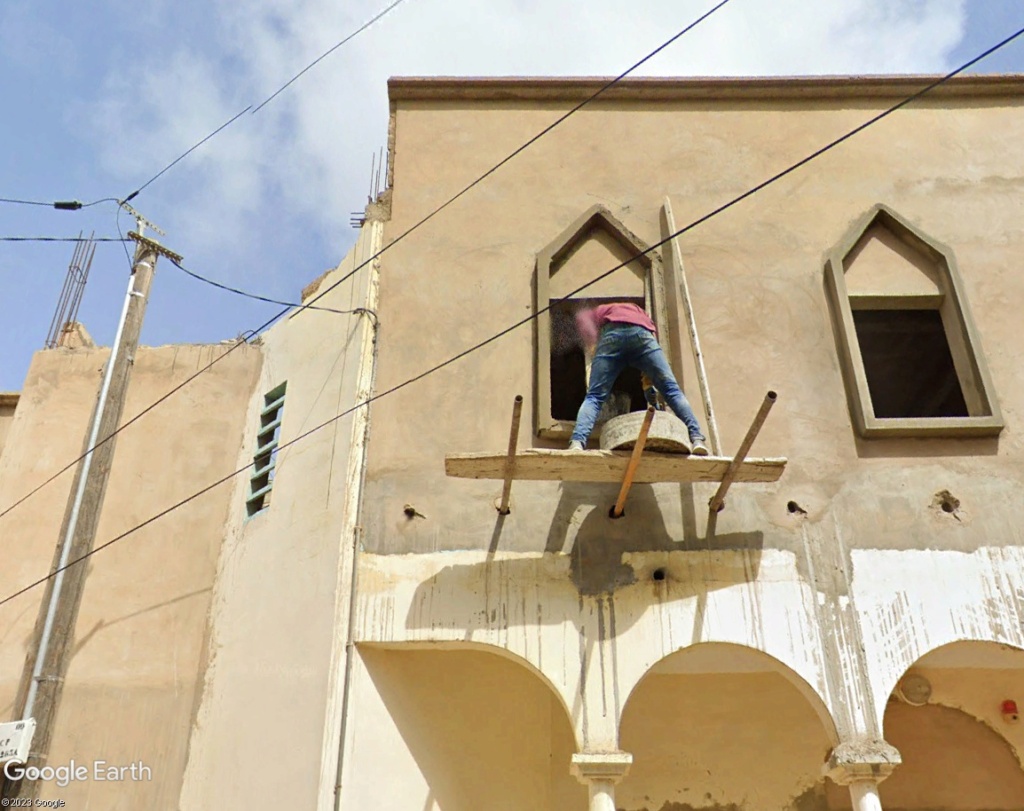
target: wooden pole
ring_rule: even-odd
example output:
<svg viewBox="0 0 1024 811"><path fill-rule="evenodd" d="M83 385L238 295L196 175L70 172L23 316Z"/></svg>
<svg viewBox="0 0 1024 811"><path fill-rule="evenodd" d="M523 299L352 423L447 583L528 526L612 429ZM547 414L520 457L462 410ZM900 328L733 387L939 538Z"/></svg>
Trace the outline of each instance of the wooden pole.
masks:
<svg viewBox="0 0 1024 811"><path fill-rule="evenodd" d="M707 424L709 441L713 455L720 456L722 451L717 424L715 417L693 310L680 249L676 238L671 238L670 243L673 263L678 275L678 281L696 366L696 371ZM663 204L669 233L675 233L676 227L669 197L665 196Z"/></svg>
<svg viewBox="0 0 1024 811"><path fill-rule="evenodd" d="M611 518L618 518L623 515L625 502L629 492L635 473L640 461L655 411L654 406L648 406L640 431L627 466L616 503L611 514Z"/></svg>
<svg viewBox="0 0 1024 811"><path fill-rule="evenodd" d="M512 418L505 469L504 483L500 505L498 509L499 514L506 515L510 513L510 494L515 466L515 462L520 424L523 399L522 395L516 395L514 402Z"/></svg>
<svg viewBox="0 0 1024 811"><path fill-rule="evenodd" d="M715 514L724 508L725 495L736 475L777 397L776 392L769 390L766 395L754 419L735 456L732 460L716 492L709 502L710 514Z"/></svg>

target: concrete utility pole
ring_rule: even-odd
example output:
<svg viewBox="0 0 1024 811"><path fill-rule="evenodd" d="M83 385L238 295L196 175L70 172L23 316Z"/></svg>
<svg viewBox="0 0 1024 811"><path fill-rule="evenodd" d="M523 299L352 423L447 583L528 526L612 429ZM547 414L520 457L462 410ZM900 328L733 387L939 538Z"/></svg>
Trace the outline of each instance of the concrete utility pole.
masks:
<svg viewBox="0 0 1024 811"><path fill-rule="evenodd" d="M27 766L41 767L46 764L70 654L88 566L74 563L92 551L116 444L116 437L109 439L120 423L157 258L161 254L178 261L182 258L142 235L146 225L163 234L128 206L124 206L137 218L138 232L128 233L137 245L120 322L105 370L92 419L70 494L51 571L55 573L48 582L33 637L35 642L28 655L17 702L22 719L35 718L36 726ZM36 798L38 791L37 780L5 780L0 794L4 799L19 797Z"/></svg>

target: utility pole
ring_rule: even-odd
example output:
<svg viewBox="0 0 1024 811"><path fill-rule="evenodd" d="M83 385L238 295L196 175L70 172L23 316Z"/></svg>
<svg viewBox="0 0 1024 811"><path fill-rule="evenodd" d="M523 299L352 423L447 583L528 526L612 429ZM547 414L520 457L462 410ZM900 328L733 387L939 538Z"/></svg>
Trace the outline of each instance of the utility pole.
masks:
<svg viewBox="0 0 1024 811"><path fill-rule="evenodd" d="M88 566L75 562L92 552L116 444L115 432L120 423L156 263L159 254L180 262L182 258L142 234L147 225L158 233L164 233L126 204L122 204L137 220L138 231L128 233L137 245L117 333L104 373L92 419L69 496L53 564L33 636L34 644L28 653L17 702L22 720L35 719L35 730L26 766L42 767L46 764L67 669ZM38 780L5 780L0 795L4 799L19 797L34 798L38 795Z"/></svg>

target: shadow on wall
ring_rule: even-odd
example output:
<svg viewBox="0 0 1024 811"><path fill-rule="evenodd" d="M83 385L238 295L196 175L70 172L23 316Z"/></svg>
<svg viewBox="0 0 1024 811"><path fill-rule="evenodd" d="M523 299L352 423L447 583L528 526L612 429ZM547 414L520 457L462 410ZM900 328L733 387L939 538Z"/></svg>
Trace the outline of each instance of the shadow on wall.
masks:
<svg viewBox="0 0 1024 811"><path fill-rule="evenodd" d="M586 807L586 789L570 776L569 764L576 745L565 709L550 687L524 666L496 654L471 650L403 650L360 646L360 656L372 683L360 704L360 714L373 729L363 729L365 748L360 749L360 729L355 734L356 758L388 758L394 771L389 785L381 786L372 807L382 810L416 808L470 811L501 808L505 811L552 811Z"/></svg>
<svg viewBox="0 0 1024 811"><path fill-rule="evenodd" d="M547 553L568 552L571 560L570 573L572 582L581 596L608 595L623 587L636 583L641 574L622 557L628 553L649 552L673 552L683 554L700 548L705 552L734 551L744 553L749 563L742 579L756 579L763 545L763 535L760 531L716 536L695 540L689 545L671 536L665 525L661 506L653 487L647 484L633 485L624 515L618 519L610 518L606 505L614 505L618 492L618 485L598 486L588 483L563 483L545 547ZM684 513L684 527L689 537L695 537L692 519ZM683 497L683 505L692 505L692 493L689 498ZM582 510L586 513L581 522L576 519Z"/></svg>
<svg viewBox="0 0 1024 811"><path fill-rule="evenodd" d="M697 598L695 627L702 627L708 591L756 581L759 573L764 535L759 531L683 541L674 539L666 528L655 492L650 485L635 485L624 517L612 520L607 513L607 489L590 484L565 483L547 537L545 553L537 556L493 559L499 547L504 518L497 517L487 560L445 567L418 585L405 627L461 629L469 640L476 631L506 631L511 627L561 623L583 610L584 598L596 598L601 612L601 639L612 639L638 621L650 606Z"/></svg>

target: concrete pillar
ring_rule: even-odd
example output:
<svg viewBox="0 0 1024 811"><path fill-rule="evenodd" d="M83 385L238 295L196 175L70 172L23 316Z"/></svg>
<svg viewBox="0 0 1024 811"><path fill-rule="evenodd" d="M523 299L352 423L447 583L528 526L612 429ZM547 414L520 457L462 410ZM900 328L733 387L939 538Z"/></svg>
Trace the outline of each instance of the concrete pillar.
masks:
<svg viewBox="0 0 1024 811"><path fill-rule="evenodd" d="M589 787L589 811L615 811L615 786L627 773L632 762L632 755L624 752L586 752L573 754L571 770L574 776Z"/></svg>
<svg viewBox="0 0 1024 811"><path fill-rule="evenodd" d="M834 749L824 767L824 773L836 783L848 787L851 794L853 811L882 811L878 788L879 783L890 775L901 760L899 752L883 740L865 740L841 743Z"/></svg>
<svg viewBox="0 0 1024 811"><path fill-rule="evenodd" d="M878 791L878 782L874 780L859 780L849 783L849 789L851 794L853 811L882 811L882 808Z"/></svg>

